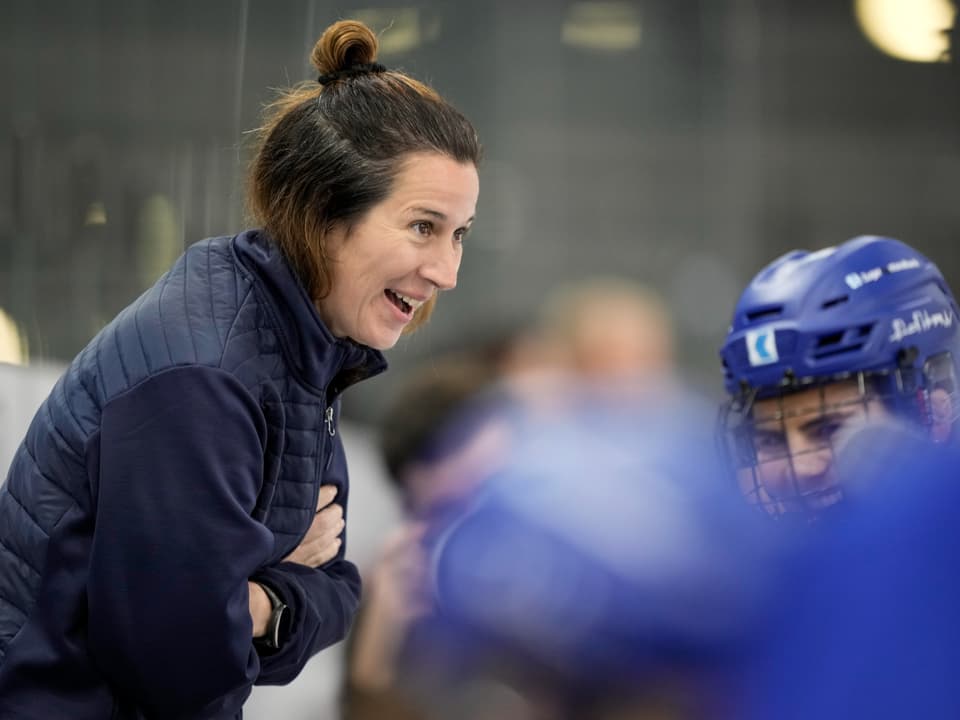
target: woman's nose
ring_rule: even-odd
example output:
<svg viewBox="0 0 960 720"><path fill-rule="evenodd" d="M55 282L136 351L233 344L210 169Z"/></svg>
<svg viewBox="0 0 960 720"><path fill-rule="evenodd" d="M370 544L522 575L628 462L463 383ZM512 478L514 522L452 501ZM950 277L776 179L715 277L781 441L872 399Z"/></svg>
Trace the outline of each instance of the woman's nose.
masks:
<svg viewBox="0 0 960 720"><path fill-rule="evenodd" d="M456 248L435 248L422 266L421 275L428 280L437 288L443 290L449 290L455 288L457 281L457 277L461 259L461 252Z"/></svg>

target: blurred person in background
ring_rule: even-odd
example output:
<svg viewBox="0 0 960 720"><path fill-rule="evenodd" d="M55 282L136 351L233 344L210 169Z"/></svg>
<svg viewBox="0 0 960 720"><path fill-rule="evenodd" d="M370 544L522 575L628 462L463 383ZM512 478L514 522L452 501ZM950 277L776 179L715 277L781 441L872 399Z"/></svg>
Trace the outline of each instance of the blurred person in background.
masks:
<svg viewBox="0 0 960 720"><path fill-rule="evenodd" d="M675 383L674 326L668 307L654 290L634 281L614 276L600 276L564 282L554 287L537 310L536 318L524 335L526 341L518 344L524 349L525 363L505 374L504 382L527 414L565 412L564 403L575 395L565 391L573 387L588 388L600 399L610 395L642 404L647 394Z"/></svg>
<svg viewBox="0 0 960 720"><path fill-rule="evenodd" d="M724 467L716 456L710 407L671 381L673 343L668 313L656 296L631 283L603 279L560 285L543 304L542 323L520 341L525 361L474 366L461 360L424 368L406 387L385 420L387 465L404 486L413 522L386 547L354 629L346 701L346 718L495 718L499 720L717 717L725 702L724 664L731 661L760 583L750 552L740 544L752 530L751 517L723 477ZM709 597L713 614L697 603ZM402 423L408 428L402 435L390 429Z"/></svg>
<svg viewBox="0 0 960 720"><path fill-rule="evenodd" d="M553 290L547 298L541 310L542 333L545 343L556 355L556 363L585 379L605 379L621 380L626 376L651 373L662 375L669 374L674 368L674 329L668 309L656 293L638 283L615 277L596 277L566 283Z"/></svg>
<svg viewBox="0 0 960 720"><path fill-rule="evenodd" d="M345 636L359 601L360 581L342 543L348 482L338 423L340 395L348 386L386 369L382 352L429 318L438 292L455 286L465 236L476 212L480 147L473 126L430 87L377 63L377 38L364 24L346 20L328 27L312 52L319 79L285 91L268 115L250 171L249 201L260 229L194 244L157 283L108 325L75 359L34 418L0 493L0 712L3 718L237 718L253 683L280 684L291 681L312 655Z"/></svg>
<svg viewBox="0 0 960 720"><path fill-rule="evenodd" d="M430 547L430 582L437 623L426 630L456 640L449 665L459 665L474 681L476 705L499 702L499 717L520 720L706 719L726 717L728 696L740 659L741 645L764 593L768 524L759 522L730 487L727 470L716 450L711 404L677 386L652 390L637 404L632 394L598 396L590 384L573 384L562 390L561 413L518 414L510 399L488 412L509 416L510 442L502 461ZM513 703L504 702L504 688L516 692Z"/></svg>
<svg viewBox="0 0 960 720"><path fill-rule="evenodd" d="M422 368L410 378L384 417L384 455L390 476L399 484L411 521L390 540L367 583L368 592L352 635L344 714L349 719L391 717L501 717L512 712L530 713L542 711L500 685L498 703L488 696L493 685L478 691L473 678L460 666L448 636L430 633L437 625L428 580L426 552L450 520L458 518L509 451L512 423L521 418L568 411L567 400L607 382L621 393L627 380L635 388L639 377L652 387L671 372L673 359L672 329L668 313L657 296L640 285L616 278L595 278L558 285L546 299L535 320L473 343L483 346L471 353L454 353ZM496 397L500 404L497 420L486 424L478 407Z"/></svg>
<svg viewBox="0 0 960 720"><path fill-rule="evenodd" d="M397 487L406 512L406 520L387 541L365 582L366 592L350 641L342 713L347 720L433 717L438 710L447 670L439 645L417 647L417 624L433 611L427 580L427 528L439 533L445 517L456 511L462 502L493 469L507 442L502 426L464 423L457 418L492 386L498 375L496 359L487 354L461 352L434 359L408 376L382 418L381 447L388 474Z"/></svg>
<svg viewBox="0 0 960 720"><path fill-rule="evenodd" d="M811 521L847 504L839 501L857 493L872 480L854 466L876 448L878 435L870 433L853 442L865 427L906 423L939 444L954 439L957 410L958 313L956 301L941 272L929 259L900 241L884 237L862 236L817 252L793 251L772 262L752 280L739 299L721 353L729 402L722 413L725 437L738 471L739 486L750 504L773 516ZM848 446L840 464L834 460L842 447Z"/></svg>

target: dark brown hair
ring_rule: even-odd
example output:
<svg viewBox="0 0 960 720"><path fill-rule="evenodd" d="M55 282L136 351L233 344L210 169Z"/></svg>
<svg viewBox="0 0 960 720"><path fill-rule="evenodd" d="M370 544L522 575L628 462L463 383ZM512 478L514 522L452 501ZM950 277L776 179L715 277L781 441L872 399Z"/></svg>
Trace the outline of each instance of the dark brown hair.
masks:
<svg viewBox="0 0 960 720"><path fill-rule="evenodd" d="M349 227L388 195L403 162L411 153L432 152L443 154L460 163L479 165L481 150L475 129L468 120L430 87L402 73L375 65L379 42L369 27L357 21L343 20L328 27L314 47L311 60L325 83L309 82L284 91L267 109L265 125L259 130L259 145L252 162L248 184L248 204L254 218L279 245L314 301L324 298L330 290L330 270L325 251L325 237L337 224ZM408 332L423 324L432 312L436 295L421 306L407 328Z"/></svg>

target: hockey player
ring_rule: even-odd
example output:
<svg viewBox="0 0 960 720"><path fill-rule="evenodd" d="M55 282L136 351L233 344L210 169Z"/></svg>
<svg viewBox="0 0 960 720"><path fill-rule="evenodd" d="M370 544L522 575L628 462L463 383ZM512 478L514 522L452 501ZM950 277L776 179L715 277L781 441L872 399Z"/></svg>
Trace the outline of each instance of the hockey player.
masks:
<svg viewBox="0 0 960 720"><path fill-rule="evenodd" d="M737 303L721 353L729 399L721 414L722 428L737 469L740 488L751 503L776 517L799 513L816 518L851 492L852 486L840 482L834 455L864 425L905 421L940 444L951 439L957 408L958 307L940 270L926 257L900 241L884 237L862 236L817 252L793 251L773 261L750 282Z"/></svg>

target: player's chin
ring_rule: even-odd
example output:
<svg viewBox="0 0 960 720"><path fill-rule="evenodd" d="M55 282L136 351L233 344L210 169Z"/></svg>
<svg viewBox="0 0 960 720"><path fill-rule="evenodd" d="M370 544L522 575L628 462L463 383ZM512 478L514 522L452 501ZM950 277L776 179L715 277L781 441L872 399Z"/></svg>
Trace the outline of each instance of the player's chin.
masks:
<svg viewBox="0 0 960 720"><path fill-rule="evenodd" d="M839 486L833 485L832 486L815 489L809 489L799 494L795 493L784 494L774 498L775 505L784 513L799 513L815 515L840 502L843 498L843 493Z"/></svg>

